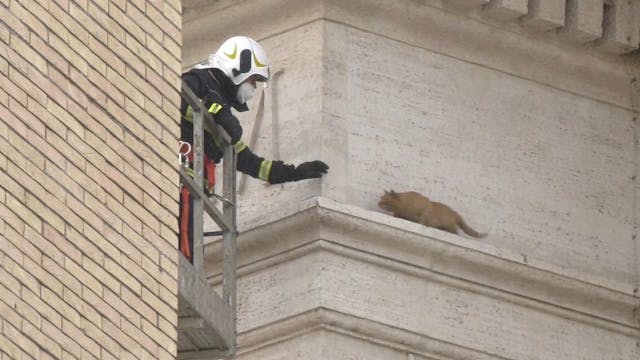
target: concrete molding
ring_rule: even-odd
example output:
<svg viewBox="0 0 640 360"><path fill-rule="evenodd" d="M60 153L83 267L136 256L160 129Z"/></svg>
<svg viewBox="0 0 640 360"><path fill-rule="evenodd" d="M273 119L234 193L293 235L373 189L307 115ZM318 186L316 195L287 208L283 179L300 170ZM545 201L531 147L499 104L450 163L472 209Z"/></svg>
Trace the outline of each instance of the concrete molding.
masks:
<svg viewBox="0 0 640 360"><path fill-rule="evenodd" d="M326 308L318 308L269 324L242 333L238 335L239 355L241 356L286 340L322 330L334 332L342 335L361 339L416 355L424 356L429 359L454 360L474 359L479 360L497 360L506 358L451 343L389 325Z"/></svg>
<svg viewBox="0 0 640 360"><path fill-rule="evenodd" d="M596 46L603 51L615 54L624 54L638 48L640 41L640 1L636 0L626 1L613 1L611 5L606 3L603 21L603 37L596 42Z"/></svg>
<svg viewBox="0 0 640 360"><path fill-rule="evenodd" d="M483 6L489 3L491 0L448 0L442 2L442 5L445 9L457 12L468 13L479 10Z"/></svg>
<svg viewBox="0 0 640 360"><path fill-rule="evenodd" d="M486 16L473 15L478 12L501 23L508 22L518 26L522 19L524 26L537 32L563 26L558 35L562 38L579 43L585 43L603 37L603 20L605 8L613 10L607 26L611 27L610 37L606 42L617 42L618 53L628 52L638 48L637 7L637 1L570 0L550 0L447 0L443 1L425 0L421 6L460 14L465 17L480 20ZM369 18L380 9L384 9L390 16L403 18L395 12L404 8L400 1L388 5L368 0L349 1L347 5L335 0L307 0L294 2L282 0L252 0L239 3L227 0L219 1L213 3L200 0L184 0L184 19L183 40L185 44L207 37L213 33L230 35L234 32L233 28L240 26L246 30L244 17L251 17L251 31L262 35L269 25L275 23L289 27L320 19L342 21L340 12L346 10L350 13L353 11ZM216 21L199 21L221 13L225 12L226 18L216 16ZM261 13L261 17L256 20L255 13ZM276 17L283 21L273 21Z"/></svg>
<svg viewBox="0 0 640 360"><path fill-rule="evenodd" d="M321 249L411 274L506 301L632 336L638 336L639 329L634 318L634 307L638 304L630 285L616 284L565 269L561 269L537 259L530 258L474 240L436 230L379 213L337 203L325 198L314 198L261 220L259 225L241 231L239 238L239 277L299 257L306 252L317 251ZM205 273L210 274L209 281L219 283L219 270L215 265L221 260L215 255L220 247L218 241L207 245Z"/></svg>
<svg viewBox="0 0 640 360"><path fill-rule="evenodd" d="M491 0L447 0L449 1L445 1L445 3L451 3L464 8L476 8L486 4Z"/></svg>
<svg viewBox="0 0 640 360"><path fill-rule="evenodd" d="M528 0L492 0L489 4L483 7L483 13L490 18L500 21L510 21L527 14L528 10Z"/></svg>
<svg viewBox="0 0 640 360"><path fill-rule="evenodd" d="M537 32L543 32L564 26L565 17L565 0L529 0L528 5L528 13L521 18L521 24L528 29Z"/></svg>
<svg viewBox="0 0 640 360"><path fill-rule="evenodd" d="M552 29L564 24L563 5L553 0L541 0L537 12L525 15L508 22L492 22L476 7L474 11L462 13L445 6L448 2L429 0L420 3L405 1L398 2L389 0L374 2L370 0L335 1L329 0L301 0L293 2L282 0L252 0L239 2L221 1L201 11L201 17L185 19L183 34L185 49L183 53L184 65L187 66L201 60L225 38L240 32L267 42L280 34L316 21L325 21L376 34L468 62L484 66L510 74L626 108L631 107L628 98L622 95L628 93L628 75L622 64L624 59L594 46L577 45L574 41L567 41L553 32L539 33L541 29ZM208 20L215 11L216 21Z"/></svg>
<svg viewBox="0 0 640 360"><path fill-rule="evenodd" d="M602 37L603 0L567 0L566 11L565 26L559 32L560 36L568 40L579 43L585 43Z"/></svg>

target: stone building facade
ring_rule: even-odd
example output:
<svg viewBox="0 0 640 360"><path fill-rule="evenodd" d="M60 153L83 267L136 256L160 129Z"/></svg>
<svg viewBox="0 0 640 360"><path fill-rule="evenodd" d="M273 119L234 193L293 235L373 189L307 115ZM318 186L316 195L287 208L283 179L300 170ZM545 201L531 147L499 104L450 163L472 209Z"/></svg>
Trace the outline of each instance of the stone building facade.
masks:
<svg viewBox="0 0 640 360"><path fill-rule="evenodd" d="M271 59L273 79L242 116L245 142L260 155L295 163L319 158L331 165L330 174L318 180L272 186L242 176L239 182L238 359L640 359L639 150L638 139L640 0L119 0L0 0L0 359L176 359L178 291L176 138L181 71L204 58L228 36L244 33L262 42ZM490 234L481 240L450 234L391 217L376 206L384 189L419 191L458 210L472 227ZM218 285L221 262L218 239L207 239L206 266L209 282Z"/></svg>
<svg viewBox="0 0 640 360"><path fill-rule="evenodd" d="M177 351L177 253L176 248L178 175L176 169L176 154L181 61L181 2L177 0L162 1L44 0L0 0L0 359L175 359Z"/></svg>
<svg viewBox="0 0 640 360"><path fill-rule="evenodd" d="M185 1L183 29L183 68L202 60L228 36L244 33L261 41L270 57L274 79L242 116L245 140L259 155L295 163L318 158L330 164L330 173L320 180L270 186L253 179L239 178L238 346L240 359L632 359L640 358L638 221L638 97L640 1L488 0L451 1L367 0L337 1L302 0L222 1ZM490 233L482 240L446 233L392 217L376 206L383 190L418 191L457 210L473 228ZM219 283L219 242L214 238L208 240L206 265L211 283Z"/></svg>

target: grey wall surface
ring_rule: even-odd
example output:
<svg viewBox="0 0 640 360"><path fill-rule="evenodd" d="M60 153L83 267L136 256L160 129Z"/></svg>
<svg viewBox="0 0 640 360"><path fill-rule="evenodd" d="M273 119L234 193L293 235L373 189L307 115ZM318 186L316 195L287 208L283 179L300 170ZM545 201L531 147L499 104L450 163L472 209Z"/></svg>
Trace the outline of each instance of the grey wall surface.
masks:
<svg viewBox="0 0 640 360"><path fill-rule="evenodd" d="M269 55L274 76L270 85L250 103L251 111L239 116L244 127L244 140L260 156L295 163L320 158L332 167L323 179L269 186L252 178L239 177L240 254L239 315L241 358L472 359L634 359L639 356L640 330L634 311L640 304L637 290L640 280L638 247L639 155L636 131L633 79L640 71L637 53L640 31L640 1L566 2L553 0L523 1L306 1L265 0L240 2L220 1L186 14L184 68L203 58L227 36L244 33L261 41ZM448 234L391 217L376 206L384 189L418 191L457 210L473 228L490 233L482 240ZM217 283L217 241L212 238L208 249L210 280ZM218 22L205 22L208 13L225 14Z"/></svg>

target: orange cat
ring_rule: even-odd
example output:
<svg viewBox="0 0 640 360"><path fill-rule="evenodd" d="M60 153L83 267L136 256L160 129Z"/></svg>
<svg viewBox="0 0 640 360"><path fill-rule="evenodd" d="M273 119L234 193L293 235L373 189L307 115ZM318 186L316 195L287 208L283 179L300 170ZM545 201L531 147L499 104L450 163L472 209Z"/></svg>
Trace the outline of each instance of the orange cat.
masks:
<svg viewBox="0 0 640 360"><path fill-rule="evenodd" d="M458 227L467 234L473 237L480 238L485 237L487 233L479 233L467 225L459 214L446 205L436 202L432 202L426 197L414 191L397 193L392 190L388 191L385 192L380 199L378 206L383 209L392 212L395 217L404 219L456 234Z"/></svg>

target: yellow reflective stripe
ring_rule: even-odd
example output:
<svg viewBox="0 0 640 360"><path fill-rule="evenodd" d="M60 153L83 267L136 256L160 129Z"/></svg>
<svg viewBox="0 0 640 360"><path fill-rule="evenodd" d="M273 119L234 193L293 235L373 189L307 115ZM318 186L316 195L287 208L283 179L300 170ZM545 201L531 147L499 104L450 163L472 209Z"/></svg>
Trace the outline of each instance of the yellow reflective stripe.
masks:
<svg viewBox="0 0 640 360"><path fill-rule="evenodd" d="M260 166L258 177L260 179L266 181L268 181L269 176L272 165L272 161L267 160L263 160Z"/></svg>
<svg viewBox="0 0 640 360"><path fill-rule="evenodd" d="M222 105L215 103L213 103L210 107L208 111L211 113L216 114L222 109Z"/></svg>
<svg viewBox="0 0 640 360"><path fill-rule="evenodd" d="M236 154L237 153L239 153L244 150L247 146L243 141L238 141L235 145Z"/></svg>
<svg viewBox="0 0 640 360"><path fill-rule="evenodd" d="M189 122L193 124L193 109L190 105L189 107L188 105L186 113L182 118ZM212 104L208 111L213 114L217 114L223 107L219 104L215 103L213 104Z"/></svg>
<svg viewBox="0 0 640 360"><path fill-rule="evenodd" d="M195 177L195 172L194 170L190 168L186 168L186 171L187 175L191 176L192 178Z"/></svg>
<svg viewBox="0 0 640 360"><path fill-rule="evenodd" d="M190 105L189 107L188 105L186 113L182 118L191 123L193 123L193 109Z"/></svg>
<svg viewBox="0 0 640 360"><path fill-rule="evenodd" d="M186 113L182 118L186 121L193 124L193 109L190 105L189 107L188 105ZM205 123L204 127L207 133L213 133L213 131L212 131L207 123Z"/></svg>

